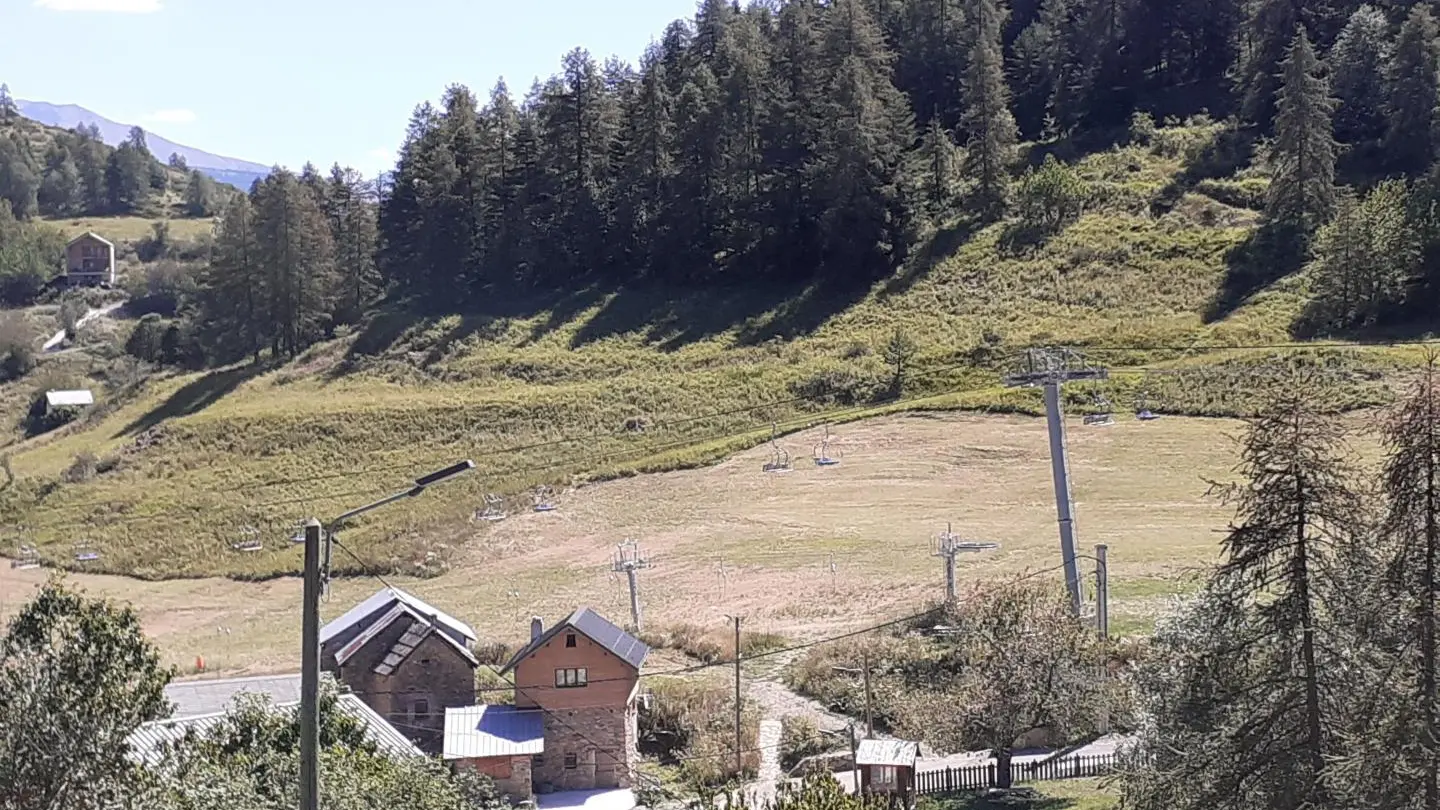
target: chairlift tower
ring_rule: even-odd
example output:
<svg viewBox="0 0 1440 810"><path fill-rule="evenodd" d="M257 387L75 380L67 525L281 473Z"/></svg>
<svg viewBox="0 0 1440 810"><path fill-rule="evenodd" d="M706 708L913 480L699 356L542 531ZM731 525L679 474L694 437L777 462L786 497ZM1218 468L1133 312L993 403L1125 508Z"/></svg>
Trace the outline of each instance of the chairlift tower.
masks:
<svg viewBox="0 0 1440 810"><path fill-rule="evenodd" d="M625 573L628 581L633 629L638 632L641 628L641 606L639 596L638 571L652 567L648 559L642 555L635 540L629 539L617 545L617 551L612 562L612 571Z"/></svg>
<svg viewBox="0 0 1440 810"><path fill-rule="evenodd" d="M1108 380L1108 371L1102 367L1091 366L1078 353L1067 349L1042 348L1026 350L1024 370L1005 376L1006 387L1041 387L1044 393L1062 558L1073 616L1080 617L1082 601L1081 585L1077 561L1077 548L1068 465L1065 429L1061 404L1061 386L1068 381Z"/></svg>
<svg viewBox="0 0 1440 810"><path fill-rule="evenodd" d="M987 541L967 541L952 532L951 525L947 523L946 531L937 537L933 544L934 548L932 555L941 558L944 562L946 594L947 603L954 602L956 595L955 559L958 554L979 552L998 549L999 543Z"/></svg>

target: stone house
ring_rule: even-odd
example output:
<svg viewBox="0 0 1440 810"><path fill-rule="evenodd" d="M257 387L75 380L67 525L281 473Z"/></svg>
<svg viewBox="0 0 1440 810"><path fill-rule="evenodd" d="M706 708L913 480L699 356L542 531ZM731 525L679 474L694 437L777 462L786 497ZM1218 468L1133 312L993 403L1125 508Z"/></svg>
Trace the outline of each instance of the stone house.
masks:
<svg viewBox="0 0 1440 810"><path fill-rule="evenodd" d="M579 609L547 631L538 617L532 620L531 641L502 668L501 675L513 673L515 706L492 716L497 707L487 707L478 715L471 710L447 710L444 758L459 766L493 774L508 770L513 800L522 801L531 797L521 789L543 794L560 791L631 788L637 759L639 675L650 648L587 607ZM524 785L520 774L529 769L529 785Z"/></svg>
<svg viewBox="0 0 1440 810"><path fill-rule="evenodd" d="M113 244L92 232L86 232L68 242L65 251L66 283L70 286L106 286L113 285L115 281L115 252Z"/></svg>
<svg viewBox="0 0 1440 810"><path fill-rule="evenodd" d="M904 740L888 740L866 739L860 741L855 752L855 763L859 773L860 793L889 798L893 804L907 808L913 807L915 803L915 773L918 754L918 743Z"/></svg>
<svg viewBox="0 0 1440 810"><path fill-rule="evenodd" d="M475 672L479 662L468 647L477 640L474 631L464 623L397 588L384 588L321 629L321 669L332 674L371 709L399 729L427 753L441 753L447 709L469 706L475 703Z"/></svg>

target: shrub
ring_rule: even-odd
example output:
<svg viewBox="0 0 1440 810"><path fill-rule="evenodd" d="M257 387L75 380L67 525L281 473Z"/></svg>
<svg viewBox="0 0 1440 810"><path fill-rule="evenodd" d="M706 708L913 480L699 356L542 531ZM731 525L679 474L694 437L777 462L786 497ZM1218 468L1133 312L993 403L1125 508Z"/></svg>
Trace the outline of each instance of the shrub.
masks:
<svg viewBox="0 0 1440 810"><path fill-rule="evenodd" d="M728 685L722 682L679 678L660 678L652 682L650 704L640 712L639 731L643 750L665 762L681 762L684 777L694 785L715 785L723 783L735 775L734 752L734 697ZM744 771L753 774L758 768L758 739L759 711L748 701L742 708L741 741Z"/></svg>
<svg viewBox="0 0 1440 810"><path fill-rule="evenodd" d="M65 482L73 484L85 482L95 477L99 468L99 459L93 452L86 450L76 454L71 464L64 472L62 477Z"/></svg>
<svg viewBox="0 0 1440 810"><path fill-rule="evenodd" d="M1130 137L1132 143L1142 146L1150 146L1157 132L1157 126L1153 117L1149 112L1137 111L1132 116L1130 126Z"/></svg>
<svg viewBox="0 0 1440 810"><path fill-rule="evenodd" d="M800 715L790 715L782 718L781 752L781 764L787 770L794 769L802 760L832 751L834 747L811 718Z"/></svg>
<svg viewBox="0 0 1440 810"><path fill-rule="evenodd" d="M1090 196L1089 190L1085 182L1074 169L1056 160L1053 155L1048 155L1039 169L1029 167L1018 183L1016 198L1016 210L1023 226L1042 234L1054 234L1080 217Z"/></svg>
<svg viewBox="0 0 1440 810"><path fill-rule="evenodd" d="M642 633L641 640L652 648L677 650L704 663L712 663L733 661L734 640L731 632L720 629L707 628L692 624L680 623ZM741 637L741 657L758 655L785 647L789 642L783 635L765 631L743 631Z"/></svg>
<svg viewBox="0 0 1440 810"><path fill-rule="evenodd" d="M877 374L869 366L857 367L836 365L817 371L802 379L792 382L789 386L792 396L823 406L848 406L880 400L889 389L890 381L887 375Z"/></svg>

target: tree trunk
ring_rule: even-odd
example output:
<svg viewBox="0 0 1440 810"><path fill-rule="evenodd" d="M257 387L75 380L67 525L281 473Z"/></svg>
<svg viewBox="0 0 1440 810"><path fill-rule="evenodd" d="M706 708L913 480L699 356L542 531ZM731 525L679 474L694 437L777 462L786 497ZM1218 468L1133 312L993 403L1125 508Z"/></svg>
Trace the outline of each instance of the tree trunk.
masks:
<svg viewBox="0 0 1440 810"><path fill-rule="evenodd" d="M1299 508L1296 524L1297 536L1297 547L1292 575L1299 604L1302 637L1301 642L1302 668L1305 690L1306 744L1310 770L1308 787L1311 797L1318 799L1321 776L1324 768L1323 751L1323 737L1314 623L1312 614L1308 562L1309 544L1307 534L1309 519L1306 507L1308 495L1303 475L1296 479L1296 498Z"/></svg>
<svg viewBox="0 0 1440 810"><path fill-rule="evenodd" d="M1007 747L994 750L994 756L996 760L996 787L1003 790L1008 790L1013 786L1012 751Z"/></svg>

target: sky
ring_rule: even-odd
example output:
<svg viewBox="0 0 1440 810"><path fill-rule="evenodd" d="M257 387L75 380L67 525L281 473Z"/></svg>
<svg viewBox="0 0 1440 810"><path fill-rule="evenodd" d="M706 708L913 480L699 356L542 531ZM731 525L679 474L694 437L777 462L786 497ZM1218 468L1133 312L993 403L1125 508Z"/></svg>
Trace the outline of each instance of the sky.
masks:
<svg viewBox="0 0 1440 810"><path fill-rule="evenodd" d="M520 0L506 3L493 0L0 0L0 77L16 98L81 106L120 123L137 124L172 141L224 156L298 168L308 160L325 167L338 162L371 174L390 168L412 110L424 100L437 101L449 83L466 84L483 100L502 76L518 101L535 78L558 72L562 54L579 45L600 60L613 54L633 63L671 20L694 15L696 0Z"/></svg>

